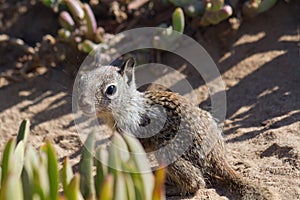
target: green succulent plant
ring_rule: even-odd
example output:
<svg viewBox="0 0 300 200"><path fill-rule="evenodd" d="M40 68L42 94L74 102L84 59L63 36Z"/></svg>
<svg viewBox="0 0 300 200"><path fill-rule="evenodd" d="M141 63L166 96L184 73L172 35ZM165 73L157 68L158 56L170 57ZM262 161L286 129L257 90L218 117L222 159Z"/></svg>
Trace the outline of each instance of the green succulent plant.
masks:
<svg viewBox="0 0 300 200"><path fill-rule="evenodd" d="M199 17L199 22L198 24L203 26L214 25L219 23L225 20L231 16L234 11L238 13L237 9L241 9L240 8L238 0L226 0L228 1L220 0L169 0L170 3L176 6L183 8L186 15L198 19ZM249 0L244 2L242 6L241 11L244 17L253 17L259 14L268 10L276 4L277 0Z"/></svg>
<svg viewBox="0 0 300 200"><path fill-rule="evenodd" d="M185 19L183 10L179 7L178 7L173 11L172 16L172 25L168 26L168 28L166 24L161 24L160 27L163 28L162 31L157 34L153 39L153 46L156 48L161 49L165 49L174 50L178 48L178 43L176 42L178 39L178 35L181 35L173 32L175 31L181 33L185 32L184 31L185 25Z"/></svg>
<svg viewBox="0 0 300 200"><path fill-rule="evenodd" d="M95 45L104 41L104 29L101 27L97 27L96 19L92 10L89 4L80 2L79 0L65 0L64 3L67 10L64 10L59 13L59 21L62 28L58 30L58 35L60 39L72 45L76 45L78 49L83 52L88 53L93 50L97 46Z"/></svg>
<svg viewBox="0 0 300 200"><path fill-rule="evenodd" d="M172 15L172 19L173 29L178 32L183 33L185 24L185 20L183 11L180 7L176 8Z"/></svg>
<svg viewBox="0 0 300 200"><path fill-rule="evenodd" d="M204 26L217 24L231 16L233 12L231 6L229 5L224 4L224 0L210 0L206 1L200 0L169 0L169 2L176 6L183 8L185 13L189 16L195 18L199 18L200 20L200 25Z"/></svg>
<svg viewBox="0 0 300 200"><path fill-rule="evenodd" d="M232 8L230 5L226 5L224 4L224 0L212 0L206 3L205 11L201 19L200 24L204 26L217 24L231 16L233 12Z"/></svg>
<svg viewBox="0 0 300 200"><path fill-rule="evenodd" d="M6 145L4 151L0 171L1 173L0 178L1 182L0 187L0 200L10 200L35 199L50 200L61 199L76 200L87 199L91 200L98 199L113 200L117 199L128 200L136 199L149 200L159 200L165 198L163 186L165 173L163 169L158 170L155 176L151 173L138 173L144 170L150 170L150 166L145 164L147 158L141 155L144 151L140 143L135 138L125 135L114 134L112 138L112 142L107 150L98 148L95 152L89 151L94 149L95 141L95 133L89 134L84 144L78 171L74 173L67 157L62 161L62 166L58 163L54 148L48 140L38 151L26 144L27 138L29 134L29 120L24 120L21 125L17 138L10 139ZM109 166L102 163L100 159L107 159ZM96 158L94 166L94 154Z"/></svg>

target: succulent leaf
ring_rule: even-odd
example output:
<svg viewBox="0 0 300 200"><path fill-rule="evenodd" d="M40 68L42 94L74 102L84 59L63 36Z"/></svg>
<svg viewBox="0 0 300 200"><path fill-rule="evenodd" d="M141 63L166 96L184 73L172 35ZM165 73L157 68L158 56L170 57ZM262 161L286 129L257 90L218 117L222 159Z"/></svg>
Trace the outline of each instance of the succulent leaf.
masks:
<svg viewBox="0 0 300 200"><path fill-rule="evenodd" d="M87 26L87 38L91 40L95 39L94 38L94 34L96 33L97 25L95 17L93 12L88 4L84 3L83 6L84 14L85 12L84 19L86 20Z"/></svg>
<svg viewBox="0 0 300 200"><path fill-rule="evenodd" d="M84 144L82 155L79 165L79 170L81 182L80 180L80 190L84 198L94 199L95 195L94 180L92 172L93 172L93 156L92 151L94 150L95 142L95 135L96 134L93 133L89 134Z"/></svg>
<svg viewBox="0 0 300 200"><path fill-rule="evenodd" d="M68 186L68 191L69 191L66 195L68 200L82 200L84 199L81 193L80 192L79 187L80 189L80 176L77 172L70 181L69 185Z"/></svg>
<svg viewBox="0 0 300 200"><path fill-rule="evenodd" d="M1 187L3 186L4 182L6 179L9 173L11 166L11 160L14 153L14 150L16 142L14 139L10 139L6 145L4 150L2 159L2 163L1 168L2 166L1 177Z"/></svg>
<svg viewBox="0 0 300 200"><path fill-rule="evenodd" d="M27 142L28 137L30 130L30 121L28 120L23 120L19 128L19 131L17 137L17 144L21 141L25 142L24 143L24 146Z"/></svg>
<svg viewBox="0 0 300 200"><path fill-rule="evenodd" d="M165 175L165 168L160 168L156 171L155 176L155 183L152 196L152 200L161 200L165 199L164 185Z"/></svg>
<svg viewBox="0 0 300 200"><path fill-rule="evenodd" d="M22 184L20 178L17 174L11 173L10 173L4 183L1 189L0 196L0 200L23 200L23 193Z"/></svg>
<svg viewBox="0 0 300 200"><path fill-rule="evenodd" d="M74 29L75 27L75 23L73 19L70 14L66 11L62 11L59 15L59 21L61 26L66 29L70 31Z"/></svg>
<svg viewBox="0 0 300 200"><path fill-rule="evenodd" d="M174 30L179 32L182 33L183 33L185 24L184 14L182 9L180 8L176 8L172 15L172 19L173 27Z"/></svg>
<svg viewBox="0 0 300 200"><path fill-rule="evenodd" d="M127 162L129 160L130 156L128 148L126 143L123 138L122 138L120 134L114 134L113 138L112 145L114 145L114 146L119 153L120 158L123 162Z"/></svg>
<svg viewBox="0 0 300 200"><path fill-rule="evenodd" d="M108 172L108 168L105 164L109 162L108 161L108 155L106 150L102 148L98 148L96 151L96 174L95 181L96 195L99 196L100 189L102 184L104 182L106 175L107 177ZM102 162L106 163L104 164Z"/></svg>
<svg viewBox="0 0 300 200"><path fill-rule="evenodd" d="M157 179L154 187L154 181L149 164L144 151L138 140L126 134L122 135L115 133L111 144L108 150L104 149L98 149L97 152L95 185L94 185L93 169L93 151L95 143L95 134L93 133L88 136L85 142L79 166L79 173L73 174L71 166L67 158L64 159L60 173L60 180L59 178L58 163L54 148L48 140L41 148L39 153L29 145L24 156L25 142L24 138L28 135L23 132L19 134L25 137L19 137L18 145L14 139L9 140L4 150L2 164L0 169L1 177L0 200L11 199L21 200L26 199L53 200L57 199L62 200L79 200L88 199L92 200L96 198L95 191L95 186L97 190L97 198L110 200L115 199L125 200L128 199L132 200L141 199L149 200L152 199L164 199L162 185L165 178L157 173ZM59 180L62 182L62 193L58 196L59 186ZM23 130L29 128L29 124L22 122ZM108 161L110 167L106 166Z"/></svg>
<svg viewBox="0 0 300 200"><path fill-rule="evenodd" d="M135 190L134 183L131 176L129 176L131 175L127 173L125 174L124 175L125 184L127 193L127 199L130 200L135 200L136 198L135 194Z"/></svg>
<svg viewBox="0 0 300 200"><path fill-rule="evenodd" d="M23 193L24 199L29 200L33 199L33 180L31 179L30 178L28 173L26 169L22 171L22 177L21 175L22 180L21 178L23 189Z"/></svg>
<svg viewBox="0 0 300 200"><path fill-rule="evenodd" d="M139 181L139 177L141 178L141 182L140 184L143 189L141 190L146 193L144 194L145 196L144 200L145 199L150 199L152 194L152 191L154 186L153 181L154 183L152 172L150 166L150 164L145 155L145 152L142 146L138 140L127 134L122 134L123 137L128 146L129 151L131 152L132 158L134 162L139 173L134 173L131 175L135 177L135 180ZM139 174L142 173L142 175Z"/></svg>
<svg viewBox="0 0 300 200"><path fill-rule="evenodd" d="M23 169L24 161L24 152L25 146L23 141L20 141L17 145L14 152L13 157L12 163L11 170L10 170L15 176L20 177Z"/></svg>
<svg viewBox="0 0 300 200"><path fill-rule="evenodd" d="M58 197L58 189L59 177L57 160L54 148L50 142L48 141L47 140L45 147L45 152L47 156L47 173L49 180L50 198L53 200L57 199Z"/></svg>
<svg viewBox="0 0 300 200"><path fill-rule="evenodd" d="M109 174L105 179L101 188L101 191L98 199L101 200L105 199L106 200L111 200L113 199L114 189L113 190L114 186L114 176L111 174Z"/></svg>
<svg viewBox="0 0 300 200"><path fill-rule="evenodd" d="M114 199L117 200L126 200L127 198L125 183L125 182L123 174L119 174L116 180L115 190L115 194ZM130 200L129 198L128 200Z"/></svg>
<svg viewBox="0 0 300 200"><path fill-rule="evenodd" d="M69 192L68 190L68 186L70 183L74 175L72 170L71 166L67 157L65 157L63 161L63 165L61 171L61 179L64 191L66 192L64 193L68 193Z"/></svg>
<svg viewBox="0 0 300 200"><path fill-rule="evenodd" d="M84 12L81 6L81 2L77 0L66 0L63 2L65 2L68 8L72 15L75 19L77 21L79 21L83 19L84 17Z"/></svg>

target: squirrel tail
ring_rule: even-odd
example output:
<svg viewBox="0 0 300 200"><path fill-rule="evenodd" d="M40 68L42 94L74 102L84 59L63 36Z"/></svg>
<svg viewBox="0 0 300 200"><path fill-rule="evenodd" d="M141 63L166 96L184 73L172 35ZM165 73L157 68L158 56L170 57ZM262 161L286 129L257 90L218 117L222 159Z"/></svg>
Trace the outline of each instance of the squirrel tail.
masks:
<svg viewBox="0 0 300 200"><path fill-rule="evenodd" d="M218 144L216 144L221 146L217 146L211 153L211 157L210 158L212 166L212 172L214 176L223 183L229 186L229 189L234 193L238 195L241 200L276 200L275 194L268 189L261 186L253 181L247 179L239 175L230 165L225 158L223 144Z"/></svg>

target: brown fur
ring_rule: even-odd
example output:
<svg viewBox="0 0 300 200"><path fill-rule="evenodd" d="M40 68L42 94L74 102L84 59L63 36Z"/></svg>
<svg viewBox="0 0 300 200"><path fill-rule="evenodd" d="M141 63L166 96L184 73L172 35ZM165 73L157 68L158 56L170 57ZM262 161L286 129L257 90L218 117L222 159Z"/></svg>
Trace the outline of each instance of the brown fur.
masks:
<svg viewBox="0 0 300 200"><path fill-rule="evenodd" d="M111 128L123 132L129 132L138 136L140 141L147 150L156 153L159 162L164 162L166 158L178 158L167 166L167 171L168 177L179 189L179 193L184 194L192 194L206 187L208 181L212 181L216 180L224 184L232 192L236 193L239 197L238 199L250 200L254 199L259 200L268 200L275 199L270 191L244 178L237 174L226 160L224 142L221 131L210 113L192 105L188 100L178 94L166 90L160 91L153 88L142 93L137 90L135 84L133 71L131 68L132 80L129 84L126 74L127 67L133 68L133 63L128 61L119 69L112 66L104 66L88 73L83 80L82 89L82 93L79 99L79 106L82 105L81 110L86 113L90 113L94 110L87 110L94 104L96 113L98 117L104 117ZM117 88L114 95L106 95L105 90L110 84ZM175 156L174 155L178 149L183 149L182 154ZM161 151L166 146L170 146L169 151ZM159 127L158 132L151 128L155 128Z"/></svg>

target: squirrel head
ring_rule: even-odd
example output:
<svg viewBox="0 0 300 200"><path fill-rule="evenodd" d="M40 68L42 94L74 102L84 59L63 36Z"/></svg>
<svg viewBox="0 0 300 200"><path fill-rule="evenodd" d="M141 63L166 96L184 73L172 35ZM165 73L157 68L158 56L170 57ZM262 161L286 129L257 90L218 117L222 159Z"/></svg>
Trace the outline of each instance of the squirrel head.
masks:
<svg viewBox="0 0 300 200"><path fill-rule="evenodd" d="M93 70L87 72L82 75L79 80L79 91L78 104L79 108L84 114L91 115L95 114L99 117L112 118L116 121L119 119L125 118L128 113L134 114L136 109L140 109L138 104L140 100L140 93L136 89L135 79L134 74L134 70L135 60L132 58L130 58L124 62L121 67L117 67L109 65L105 66L100 66ZM137 116L139 112L141 111L137 110Z"/></svg>

